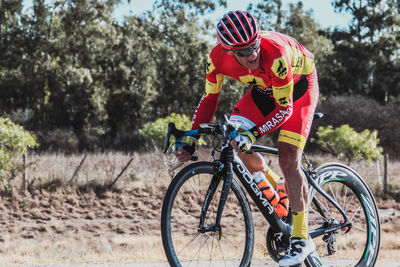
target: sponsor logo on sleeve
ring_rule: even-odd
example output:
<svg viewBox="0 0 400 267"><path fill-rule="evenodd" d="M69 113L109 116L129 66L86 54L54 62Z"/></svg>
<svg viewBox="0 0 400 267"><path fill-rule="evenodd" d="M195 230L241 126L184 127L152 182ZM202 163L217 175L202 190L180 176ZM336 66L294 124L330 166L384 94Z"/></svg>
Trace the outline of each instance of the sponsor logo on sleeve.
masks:
<svg viewBox="0 0 400 267"><path fill-rule="evenodd" d="M207 64L206 73L208 74L212 72L214 69L215 71L215 66L214 66L210 57L208 57Z"/></svg>
<svg viewBox="0 0 400 267"><path fill-rule="evenodd" d="M283 98L279 98L278 101L281 106L287 106L288 104L287 98L285 97L281 97Z"/></svg>
<svg viewBox="0 0 400 267"><path fill-rule="evenodd" d="M272 68L271 68L275 75L281 79L285 79L287 75L288 70L286 60L282 57L275 59L273 63Z"/></svg>
<svg viewBox="0 0 400 267"><path fill-rule="evenodd" d="M287 107L289 104L290 95L292 94L293 90L293 81L290 81L289 83L283 86L279 87L274 87L273 85L273 95L276 100L280 106Z"/></svg>

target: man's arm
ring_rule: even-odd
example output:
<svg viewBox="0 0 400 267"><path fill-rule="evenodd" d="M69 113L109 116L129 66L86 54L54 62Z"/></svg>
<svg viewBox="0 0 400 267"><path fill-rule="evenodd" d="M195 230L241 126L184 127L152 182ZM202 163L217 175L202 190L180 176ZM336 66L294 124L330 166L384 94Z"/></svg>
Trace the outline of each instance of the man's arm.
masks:
<svg viewBox="0 0 400 267"><path fill-rule="evenodd" d="M194 113L192 125L192 129L197 129L201 123L209 123L212 119L214 115L217 108L219 96L222 86L225 77L221 74L219 74L212 61L210 56L207 63L207 71L206 80L205 93L201 99Z"/></svg>

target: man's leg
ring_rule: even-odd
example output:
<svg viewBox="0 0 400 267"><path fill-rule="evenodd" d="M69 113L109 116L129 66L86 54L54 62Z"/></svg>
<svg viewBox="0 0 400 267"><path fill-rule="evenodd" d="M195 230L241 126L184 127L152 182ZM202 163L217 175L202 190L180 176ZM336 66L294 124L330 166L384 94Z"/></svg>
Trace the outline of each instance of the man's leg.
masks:
<svg viewBox="0 0 400 267"><path fill-rule="evenodd" d="M252 173L259 171L266 171L268 167L264 158L258 153L250 153L252 154L242 152L240 149L236 149L236 145L233 145L238 154L239 157L242 161L251 174Z"/></svg>
<svg viewBox="0 0 400 267"><path fill-rule="evenodd" d="M276 189L278 181L280 180L280 177L274 172L269 168L264 157L259 153L250 153L252 154L242 152L235 144L232 144L237 152L239 157L242 161L250 173L258 172L260 171L264 173L267 179L272 186Z"/></svg>
<svg viewBox="0 0 400 267"><path fill-rule="evenodd" d="M294 222L293 237L308 239L308 232L307 211L308 191L307 182L300 165L301 163L302 149L293 145L282 142L278 142L279 159L279 163L286 182L287 193L288 193L291 210L294 215Z"/></svg>
<svg viewBox="0 0 400 267"><path fill-rule="evenodd" d="M288 192L289 200L292 211L293 219L293 231L291 239L289 252L279 261L279 266L290 266L298 264L304 261L307 256L315 250L315 245L308 235L308 213L307 209L308 197L308 188L306 179L301 169L301 161L302 149L294 145L283 142L278 142L279 163L284 175Z"/></svg>

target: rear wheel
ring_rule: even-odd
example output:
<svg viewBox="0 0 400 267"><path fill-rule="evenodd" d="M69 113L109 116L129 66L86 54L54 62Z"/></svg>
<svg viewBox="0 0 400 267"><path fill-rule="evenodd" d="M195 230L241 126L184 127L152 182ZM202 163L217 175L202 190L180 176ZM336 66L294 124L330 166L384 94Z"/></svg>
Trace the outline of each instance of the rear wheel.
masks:
<svg viewBox="0 0 400 267"><path fill-rule="evenodd" d="M206 197L211 197L205 220L204 226L214 226L223 181L221 176L215 168L213 163L207 162L200 162L188 166L178 173L171 183L166 194L162 207L161 230L164 249L168 260L171 266L214 266L222 262L226 266L250 266L254 243L254 234L252 217L248 201L237 181L234 179L222 214L221 225L221 231L209 231L202 233L199 229L201 210ZM217 189L213 195L207 195L211 180L219 182Z"/></svg>
<svg viewBox="0 0 400 267"><path fill-rule="evenodd" d="M378 256L380 241L380 226L378 212L374 198L365 182L352 170L348 167L344 165L336 163L329 163L323 165L316 169L318 180L318 184L342 207L351 223L351 227L346 227L320 236L313 239L317 246L318 253L324 262L332 266L374 266ZM309 193L309 228L311 233L343 222L342 215L330 202L311 187Z"/></svg>

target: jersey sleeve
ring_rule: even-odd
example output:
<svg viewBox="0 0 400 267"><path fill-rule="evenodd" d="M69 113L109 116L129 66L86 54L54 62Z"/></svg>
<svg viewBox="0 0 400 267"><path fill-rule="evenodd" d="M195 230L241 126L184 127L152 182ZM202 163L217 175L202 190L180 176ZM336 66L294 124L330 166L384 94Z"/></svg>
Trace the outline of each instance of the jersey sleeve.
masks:
<svg viewBox="0 0 400 267"><path fill-rule="evenodd" d="M219 96L222 86L224 79L224 75L219 73L219 70L215 66L213 62L213 51L208 58L207 62L206 77L206 81L205 92L198 105L194 113L192 125L192 129L197 129L201 123L209 123L212 119L214 115L217 108Z"/></svg>
<svg viewBox="0 0 400 267"><path fill-rule="evenodd" d="M257 129L261 136L273 131L280 127L292 114L293 106L293 95L294 83L292 71L290 62L287 54L283 50L278 56L273 59L272 63L269 68L269 73L271 77L272 93L275 103L275 109L266 116L262 121L257 124Z"/></svg>

